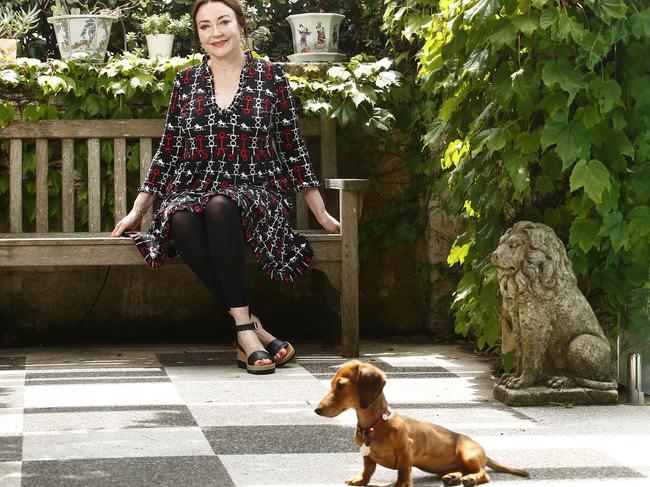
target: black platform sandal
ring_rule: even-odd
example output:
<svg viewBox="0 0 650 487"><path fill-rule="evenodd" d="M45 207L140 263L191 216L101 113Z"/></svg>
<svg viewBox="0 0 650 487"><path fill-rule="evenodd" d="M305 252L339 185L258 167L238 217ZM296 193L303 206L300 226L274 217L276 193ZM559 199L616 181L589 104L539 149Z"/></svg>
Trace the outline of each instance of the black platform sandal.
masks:
<svg viewBox="0 0 650 487"><path fill-rule="evenodd" d="M276 338L267 344L265 348L269 354L273 357L282 349L286 349L286 353L284 357L280 360L275 362L275 366L281 366L285 364L293 359L295 355L295 350L291 344L284 340Z"/></svg>
<svg viewBox="0 0 650 487"><path fill-rule="evenodd" d="M259 350L253 352L247 357L239 342L237 335L237 331L255 330L256 326L254 323L247 323L249 324L235 325L236 335L235 339L237 348L237 364L239 368L246 369L249 374L269 374L274 373L276 364L272 363L267 365L254 365L256 361L268 359L273 362L273 358L267 351Z"/></svg>

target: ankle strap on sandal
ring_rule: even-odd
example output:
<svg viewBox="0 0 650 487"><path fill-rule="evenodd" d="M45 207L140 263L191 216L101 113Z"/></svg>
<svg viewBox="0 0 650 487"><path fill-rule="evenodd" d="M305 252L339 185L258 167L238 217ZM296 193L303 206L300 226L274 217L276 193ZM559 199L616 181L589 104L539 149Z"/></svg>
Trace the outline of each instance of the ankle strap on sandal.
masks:
<svg viewBox="0 0 650 487"><path fill-rule="evenodd" d="M247 324L235 325L235 327L237 332L241 331L250 330L256 330L257 328L257 324L253 322Z"/></svg>

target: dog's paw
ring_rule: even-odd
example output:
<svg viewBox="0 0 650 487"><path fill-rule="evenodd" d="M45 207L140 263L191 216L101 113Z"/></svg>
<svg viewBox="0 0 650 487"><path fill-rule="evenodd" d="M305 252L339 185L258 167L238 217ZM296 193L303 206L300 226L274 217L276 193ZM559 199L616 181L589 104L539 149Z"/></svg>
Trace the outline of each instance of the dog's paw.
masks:
<svg viewBox="0 0 650 487"><path fill-rule="evenodd" d="M348 485L359 486L363 486L368 484L369 483L369 479L364 479L363 475L357 475L353 477L346 480L345 479L345 483Z"/></svg>
<svg viewBox="0 0 650 487"><path fill-rule="evenodd" d="M451 486L460 485L461 481L461 473L452 473L444 475L441 479L444 485L447 486Z"/></svg>
<svg viewBox="0 0 650 487"><path fill-rule="evenodd" d="M477 481L475 477L471 476L466 476L461 479L461 480L463 487L473 487L477 485Z"/></svg>

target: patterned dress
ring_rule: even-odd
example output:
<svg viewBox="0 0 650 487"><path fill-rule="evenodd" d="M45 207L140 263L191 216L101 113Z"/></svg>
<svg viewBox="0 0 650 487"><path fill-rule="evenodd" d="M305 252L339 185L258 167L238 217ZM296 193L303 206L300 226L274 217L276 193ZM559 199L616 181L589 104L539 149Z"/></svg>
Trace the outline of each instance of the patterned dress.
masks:
<svg viewBox="0 0 650 487"><path fill-rule="evenodd" d="M237 92L229 106L223 109L216 103L212 73L207 63L209 56L205 56L200 64L179 71L175 77L164 133L146 178L140 189L163 199L147 234L131 234L139 250L149 265L157 268L177 253L170 238L170 219L176 211L202 212L210 198L220 194L230 198L239 208L244 237L266 274L273 279L285 282L292 281L307 268L313 254L304 235L294 232L288 222L292 190L300 191L305 188L320 186L312 168L306 146L299 132L295 109L288 80L280 65L257 59L247 52L245 66L241 73Z"/></svg>

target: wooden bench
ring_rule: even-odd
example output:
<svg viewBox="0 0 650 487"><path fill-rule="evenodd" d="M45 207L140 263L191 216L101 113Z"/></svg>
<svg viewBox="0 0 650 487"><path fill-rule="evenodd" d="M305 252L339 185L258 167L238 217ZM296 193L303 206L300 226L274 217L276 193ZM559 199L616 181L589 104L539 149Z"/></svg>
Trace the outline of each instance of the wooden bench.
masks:
<svg viewBox="0 0 650 487"><path fill-rule="evenodd" d="M127 139L135 139L140 148L140 181L145 177L152 158L152 139L155 143L163 132L164 120L55 120L32 123L16 122L0 132L0 140L10 139L9 164L9 233L0 233L0 267L146 265L131 239L126 237L111 238L101 220L101 193L100 139L113 140L114 166L113 172L115 221L121 219L127 212ZM358 357L358 218L361 210L363 194L368 185L368 180L336 179L336 162L335 123L327 117L301 119L301 131L307 140L313 137L320 137L320 175L324 188L339 190L341 234L328 234L322 230L309 229L308 209L302 197L296 197L296 227L307 236L315 252L312 265L323 272L340 295L341 353L344 357ZM23 140L35 143L36 167L36 182L35 232L25 233L23 229ZM76 139L87 139L88 224L84 231L75 228L75 191L78 180L74 167L74 148ZM48 216L48 170L61 171L62 213L60 231L51 231ZM152 216L150 209L142 222L141 231L148 231ZM49 161L49 148L58 153L59 146L61 158Z"/></svg>

